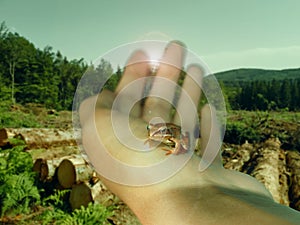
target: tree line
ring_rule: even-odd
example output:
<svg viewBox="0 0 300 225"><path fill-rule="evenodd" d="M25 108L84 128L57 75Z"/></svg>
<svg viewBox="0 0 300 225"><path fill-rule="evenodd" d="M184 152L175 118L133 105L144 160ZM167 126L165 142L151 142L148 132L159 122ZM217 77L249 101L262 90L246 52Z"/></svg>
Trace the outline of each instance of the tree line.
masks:
<svg viewBox="0 0 300 225"><path fill-rule="evenodd" d="M16 33L10 32L3 21L0 27L0 94L2 101L10 101L14 103L24 104L29 103L38 103L50 108L61 109L71 109L73 97L78 82L87 67L83 59L75 60L69 60L58 51L54 52L51 46L47 46L42 50L37 48L25 38Z"/></svg>
<svg viewBox="0 0 300 225"><path fill-rule="evenodd" d="M71 110L75 91L81 94L76 97L83 98L90 96L99 92L101 85L110 90L114 90L122 75L122 69L118 68L115 72L110 63L102 59L97 66L89 65L82 59L77 59L69 60L58 51L54 52L52 47L47 46L43 49L37 48L29 41L17 33L11 33L3 21L0 26L0 96L3 102L8 102L15 104L37 103L49 108L60 110ZM294 79L275 80L266 80L244 81L234 82L234 79L223 82L220 78L224 75L217 76L224 94L226 102L231 109L236 110L278 110L282 109L295 111L300 109L300 69L299 71L299 80L294 73ZM84 79L78 88L78 84L84 73ZM78 103L83 99L76 99ZM181 76L181 83L184 76ZM238 70L235 73L239 75Z"/></svg>
<svg viewBox="0 0 300 225"><path fill-rule="evenodd" d="M43 49L36 48L30 41L16 33L10 32L5 23L3 21L0 26L0 96L3 102L9 102L12 104L18 103L23 105L27 103L33 103L40 104L46 107L61 110L72 110L74 94L77 89L80 93L80 97L84 98L95 94L99 92L99 86L103 86L108 89L114 90L119 80L122 72L119 67L115 73L110 63L102 59L96 67L91 64L88 65L83 58L79 59L68 60L67 57L63 56L60 51L54 52L52 46L47 46ZM77 87L79 82L82 78L85 73L84 79L88 80L90 86L85 86ZM106 82L107 77L112 77Z"/></svg>
<svg viewBox="0 0 300 225"><path fill-rule="evenodd" d="M300 73L299 75L299 79L292 79L278 80L274 79L271 81L264 80L260 80L248 82L243 82L236 85L237 87L225 88L224 92L226 96L229 105L231 109L236 110L260 110L264 111L271 110L300 111Z"/></svg>

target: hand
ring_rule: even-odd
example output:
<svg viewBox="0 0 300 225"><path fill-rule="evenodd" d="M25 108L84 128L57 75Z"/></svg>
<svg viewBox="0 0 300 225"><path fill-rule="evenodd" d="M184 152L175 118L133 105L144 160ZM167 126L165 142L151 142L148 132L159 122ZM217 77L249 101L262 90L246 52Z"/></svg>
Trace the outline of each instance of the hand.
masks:
<svg viewBox="0 0 300 225"><path fill-rule="evenodd" d="M166 48L150 90L150 96L142 103L135 100L141 100L145 92L145 87L152 78L150 60L145 52L137 51L130 56L122 78L114 93L107 91L102 91L99 96L91 97L82 103L79 110L82 129L82 139L85 150L105 185L125 202L135 213L143 224L285 224L300 221L300 215L287 207L274 203L268 191L252 177L233 171L228 171L223 168L220 154L212 154L207 170L199 172L199 164L206 153L218 152L221 144L220 130L217 122L214 108L209 105L204 106L201 112L201 140L202 158L191 153L175 156L167 156L160 146L151 151L139 151L133 148L135 144L141 149L139 140L147 138L147 125L154 118L158 117L163 121L185 126L187 130L193 130L193 125L197 123L197 118L192 114L189 120L184 120L185 123L181 123L183 117L191 112L183 93L176 104L177 113L172 118L171 114L172 106L169 100L173 98L176 92L176 87L169 81L178 82L185 54L185 49L180 42L170 42ZM186 77L182 88L191 99L194 108L197 108L201 92L200 86L203 72L200 66L194 65L188 68ZM131 143L124 143L123 129L117 125L128 123L131 131L137 139ZM172 168L164 167L164 165L173 165L174 163L167 164L161 163L166 157L170 157L171 162L180 163ZM158 171L152 167L160 162L163 166ZM126 88L136 81L136 85ZM121 133L115 130L121 128ZM164 79L167 82L161 85ZM142 170L146 167L150 170ZM165 180L162 175L166 175Z"/></svg>

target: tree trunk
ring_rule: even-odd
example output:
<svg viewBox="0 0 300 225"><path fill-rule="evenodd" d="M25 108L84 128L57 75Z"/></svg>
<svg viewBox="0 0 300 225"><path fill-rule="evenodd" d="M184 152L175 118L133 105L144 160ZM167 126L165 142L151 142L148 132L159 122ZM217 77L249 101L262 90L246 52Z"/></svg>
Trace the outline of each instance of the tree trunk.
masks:
<svg viewBox="0 0 300 225"><path fill-rule="evenodd" d="M0 147L2 147L9 144L9 140L8 139L12 138L17 134L14 131L14 129L7 128L4 128L0 129Z"/></svg>
<svg viewBox="0 0 300 225"><path fill-rule="evenodd" d="M287 183L283 184L281 182L287 182L287 176L282 178L282 173L285 169L284 170L285 165L282 165L281 161L283 162L284 160L280 160L284 154L280 148L281 142L277 139L270 139L265 142L263 147L258 150L257 154L254 154L254 159L253 163L251 167L254 168L250 174L254 177L259 181L264 184L267 189L269 190L273 197L276 202L286 205L289 205L288 191L288 187Z"/></svg>
<svg viewBox="0 0 300 225"><path fill-rule="evenodd" d="M15 61L13 61L9 63L9 69L12 81L11 86L11 96L12 104L14 105L16 103L15 100L15 63L16 65Z"/></svg>
<svg viewBox="0 0 300 225"><path fill-rule="evenodd" d="M290 191L291 207L293 207L295 209L300 210L300 156L299 152L293 151L288 151L287 154L287 165L288 169L290 172L290 179L291 184Z"/></svg>
<svg viewBox="0 0 300 225"><path fill-rule="evenodd" d="M235 153L233 153L231 148L230 147L227 151L226 148L223 153L223 159L225 159L224 168L227 169L234 170L242 172L245 166L245 162L246 163L250 160L253 153L254 148L252 144L251 144L246 141L243 145L241 145ZM229 157L229 161L228 159Z"/></svg>
<svg viewBox="0 0 300 225"><path fill-rule="evenodd" d="M71 156L63 159L59 166L57 170L57 177L59 182L62 187L67 188L71 188L73 184L74 184L81 181L87 181L92 177L93 171L89 164L85 161L81 155L74 155L76 156Z"/></svg>
<svg viewBox="0 0 300 225"><path fill-rule="evenodd" d="M4 144L8 144L7 138L17 137L21 138L26 144L28 148L46 148L67 145L77 145L74 135L73 130L52 129L50 128L22 128L14 129L10 128L8 129L4 128L0 130L0 146Z"/></svg>
<svg viewBox="0 0 300 225"><path fill-rule="evenodd" d="M55 175L56 170L59 165L63 159L64 158L60 158L47 160L40 158L38 158L35 162L33 167L33 171L38 173L38 178L39 176L40 181L48 181L53 179Z"/></svg>

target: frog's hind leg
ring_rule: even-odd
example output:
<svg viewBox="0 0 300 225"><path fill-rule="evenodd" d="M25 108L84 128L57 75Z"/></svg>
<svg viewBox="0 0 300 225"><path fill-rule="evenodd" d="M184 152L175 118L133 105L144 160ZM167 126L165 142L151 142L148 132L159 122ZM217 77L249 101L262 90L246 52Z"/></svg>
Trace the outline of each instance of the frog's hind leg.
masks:
<svg viewBox="0 0 300 225"><path fill-rule="evenodd" d="M162 150L167 151L166 155L174 154L176 155L180 153L180 147L181 149L180 141L174 138L172 138L168 139L174 143L174 145L171 149L163 148L162 149Z"/></svg>
<svg viewBox="0 0 300 225"><path fill-rule="evenodd" d="M160 149L168 152L164 155L168 155L173 154L173 150L172 149L162 148Z"/></svg>

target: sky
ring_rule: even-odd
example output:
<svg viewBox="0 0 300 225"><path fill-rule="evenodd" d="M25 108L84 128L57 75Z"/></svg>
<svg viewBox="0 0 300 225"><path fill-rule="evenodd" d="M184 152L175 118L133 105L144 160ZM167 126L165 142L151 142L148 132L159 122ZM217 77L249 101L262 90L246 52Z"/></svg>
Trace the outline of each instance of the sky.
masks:
<svg viewBox="0 0 300 225"><path fill-rule="evenodd" d="M157 0L87 0L83 1L71 0L0 0L0 22L5 21L10 30L19 33L41 49L47 46L52 46L55 51L59 51L70 60L84 58L88 63L109 51L121 45L145 39L170 40L174 39L183 41L191 51L200 56L213 73L232 69L245 68L277 69L300 68L300 1L296 0L172 0L161 1Z"/></svg>

